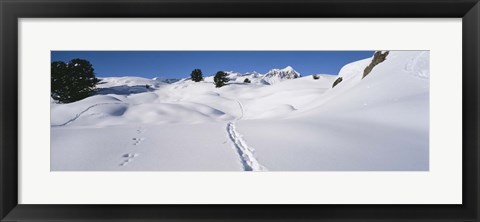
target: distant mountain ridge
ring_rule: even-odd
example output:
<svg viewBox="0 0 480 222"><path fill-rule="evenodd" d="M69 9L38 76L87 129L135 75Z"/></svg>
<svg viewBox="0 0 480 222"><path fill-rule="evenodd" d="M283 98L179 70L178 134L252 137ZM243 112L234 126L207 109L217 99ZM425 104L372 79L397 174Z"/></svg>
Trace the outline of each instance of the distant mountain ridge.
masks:
<svg viewBox="0 0 480 222"><path fill-rule="evenodd" d="M275 68L270 70L264 74L254 71L243 73L238 72L234 71L226 71L230 80L230 83L243 83L245 79L249 79L252 84L260 84L269 85L277 83L286 80L295 79L301 77L301 74L295 70L292 66L288 66L282 69ZM102 82L99 86L101 88L124 86L143 86L148 85L154 88L158 88L162 84L171 84L176 82L189 80L189 78L175 78L155 77L151 79L143 78L141 77L127 76L125 77L106 77L100 78ZM205 81L213 81L213 75L208 75L203 77Z"/></svg>
<svg viewBox="0 0 480 222"><path fill-rule="evenodd" d="M152 80L159 81L161 82L170 84L176 82L180 81L182 79L176 78L165 78L159 77L156 77L152 78Z"/></svg>
<svg viewBox="0 0 480 222"><path fill-rule="evenodd" d="M301 77L301 74L296 71L293 67L289 66L281 69L274 68L268 71L267 73L263 74L254 71L243 74L233 71L228 71L229 77L232 81L243 81L246 77L254 83L266 84L269 85L286 80L293 79ZM244 78L238 78L242 76Z"/></svg>

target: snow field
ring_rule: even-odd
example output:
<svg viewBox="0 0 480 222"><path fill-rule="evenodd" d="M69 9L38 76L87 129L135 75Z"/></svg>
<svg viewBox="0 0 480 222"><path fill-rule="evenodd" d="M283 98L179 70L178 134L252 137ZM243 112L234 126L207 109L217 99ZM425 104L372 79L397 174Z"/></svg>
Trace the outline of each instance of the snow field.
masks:
<svg viewBox="0 0 480 222"><path fill-rule="evenodd" d="M337 75L321 74L319 80L314 80L310 75L294 79L278 79L274 75L270 85L265 83L265 75L257 74L242 75L231 72L232 84L219 88L215 88L212 77L206 77L204 82L195 82L185 79L169 84L156 80L143 79L138 77L104 78L99 94L74 103L62 104L51 103L51 171L81 170L160 171L318 171L327 170L358 171L381 170L429 170L429 51L392 51L385 61L376 66L366 78L362 79L363 69L370 63L371 59L362 60L345 65ZM344 80L333 89L332 84L340 76ZM243 84L244 78L249 78L253 83Z"/></svg>

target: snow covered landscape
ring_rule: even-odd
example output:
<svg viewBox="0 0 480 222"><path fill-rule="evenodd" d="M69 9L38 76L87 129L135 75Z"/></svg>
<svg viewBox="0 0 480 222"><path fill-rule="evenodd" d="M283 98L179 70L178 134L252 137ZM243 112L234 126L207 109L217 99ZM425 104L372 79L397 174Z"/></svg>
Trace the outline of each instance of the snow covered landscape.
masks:
<svg viewBox="0 0 480 222"><path fill-rule="evenodd" d="M195 82L187 77L181 79L147 78L130 76L101 78L95 95L75 102L61 103L51 98L51 171L429 171L429 51L391 51L386 54L386 59L374 65L370 72L365 75L365 70L375 60L374 56L344 65L338 73L298 73L294 67L273 67L268 73L226 71L230 80L226 86L215 88L213 76L205 75L204 81Z"/></svg>

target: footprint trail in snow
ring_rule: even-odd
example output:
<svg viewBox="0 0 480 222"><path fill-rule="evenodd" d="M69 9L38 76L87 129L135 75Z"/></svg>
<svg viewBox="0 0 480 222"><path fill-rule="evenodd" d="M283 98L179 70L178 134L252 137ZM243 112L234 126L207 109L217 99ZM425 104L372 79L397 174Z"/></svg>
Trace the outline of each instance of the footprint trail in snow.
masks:
<svg viewBox="0 0 480 222"><path fill-rule="evenodd" d="M247 144L236 130L234 122L229 122L227 125L227 131L229 135L230 138L236 147L245 171L265 171L268 169L267 168L260 164L254 155L255 150L247 145Z"/></svg>
<svg viewBox="0 0 480 222"><path fill-rule="evenodd" d="M143 141L144 140L146 139L144 138L132 138L133 141L136 141L132 144L136 146L137 145Z"/></svg>
<svg viewBox="0 0 480 222"><path fill-rule="evenodd" d="M244 114L244 109L243 105L239 100L235 99L235 101L239 104L241 111L241 115L235 121L227 123L227 132L231 140L236 148L241 160L243 166L245 171L265 171L269 169L260 164L254 155L255 150L247 144L245 140L244 141L242 137L236 130L235 122L243 118Z"/></svg>
<svg viewBox="0 0 480 222"><path fill-rule="evenodd" d="M133 158L137 157L140 154L134 153L128 153L121 156L124 158L124 162L123 162L119 165L124 166L128 164L128 163L132 162Z"/></svg>
<svg viewBox="0 0 480 222"><path fill-rule="evenodd" d="M124 166L132 162L135 157L139 156L139 154L137 153L125 153L127 154L123 154L122 157L124 160L120 165L120 166ZM134 137L131 139L135 142L131 145L136 146L142 142L146 138L138 137ZM145 131L141 128L138 128L136 131L138 135L143 133Z"/></svg>

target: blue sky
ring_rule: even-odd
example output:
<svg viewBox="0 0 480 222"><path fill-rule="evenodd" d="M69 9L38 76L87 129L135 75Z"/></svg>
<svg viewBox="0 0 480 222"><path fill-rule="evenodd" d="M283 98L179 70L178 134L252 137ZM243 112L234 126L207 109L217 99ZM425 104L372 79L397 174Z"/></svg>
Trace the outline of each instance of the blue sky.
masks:
<svg viewBox="0 0 480 222"><path fill-rule="evenodd" d="M139 76L149 78L157 77L178 78L188 77L193 69L198 68L202 70L204 76L212 75L218 71L235 71L243 73L247 72L256 71L260 73L265 73L269 70L275 68L283 68L287 66L291 66L298 72L303 75L318 74L337 74L343 65L355 61L371 57L374 51L51 51L51 61L63 61L67 62L75 58L85 59L91 62L95 70L97 77L128 76Z"/></svg>

